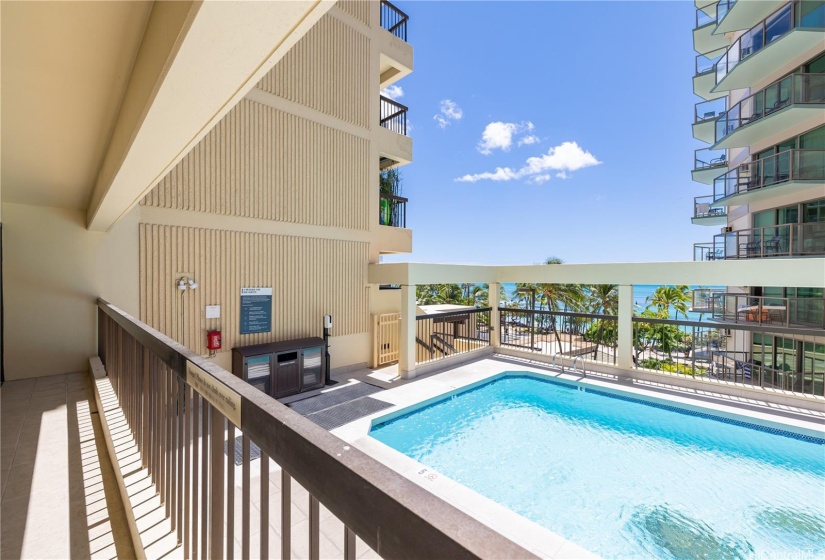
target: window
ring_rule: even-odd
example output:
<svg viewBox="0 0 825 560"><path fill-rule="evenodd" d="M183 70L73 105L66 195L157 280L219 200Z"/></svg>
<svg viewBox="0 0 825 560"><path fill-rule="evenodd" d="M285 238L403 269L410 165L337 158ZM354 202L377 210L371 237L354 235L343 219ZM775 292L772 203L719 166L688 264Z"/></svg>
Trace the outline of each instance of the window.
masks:
<svg viewBox="0 0 825 560"><path fill-rule="evenodd" d="M821 55L804 66L804 73L825 73L825 55Z"/></svg>
<svg viewBox="0 0 825 560"><path fill-rule="evenodd" d="M820 223L825 222L825 199L803 204L803 223Z"/></svg>
<svg viewBox="0 0 825 560"><path fill-rule="evenodd" d="M799 137L799 148L805 150L825 150L825 126L821 126L804 134Z"/></svg>

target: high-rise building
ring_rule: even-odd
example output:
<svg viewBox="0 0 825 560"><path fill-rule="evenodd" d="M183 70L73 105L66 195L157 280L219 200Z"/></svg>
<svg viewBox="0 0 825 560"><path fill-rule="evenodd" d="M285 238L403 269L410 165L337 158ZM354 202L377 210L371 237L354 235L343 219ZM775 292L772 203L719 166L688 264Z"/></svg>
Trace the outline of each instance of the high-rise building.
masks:
<svg viewBox="0 0 825 560"><path fill-rule="evenodd" d="M692 223L722 229L708 242L694 244L694 259L703 261L822 257L825 252L825 2L809 0L777 1L723 0L716 2L697 0L693 47L697 50L693 92L702 99L695 107L693 136L709 145L695 152L693 180L708 185L708 194L695 198ZM786 371L825 371L823 360L814 358L816 342L794 333L793 328L825 329L823 289L780 286L729 286L725 292L697 292L693 306L728 321L763 324L775 332L753 333L748 359L755 365Z"/></svg>

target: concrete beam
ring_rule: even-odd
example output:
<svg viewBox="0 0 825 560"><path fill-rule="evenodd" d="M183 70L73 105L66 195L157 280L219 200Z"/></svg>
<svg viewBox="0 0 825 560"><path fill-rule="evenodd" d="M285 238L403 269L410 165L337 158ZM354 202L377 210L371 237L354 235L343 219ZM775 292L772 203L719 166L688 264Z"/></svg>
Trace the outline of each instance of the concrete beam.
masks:
<svg viewBox="0 0 825 560"><path fill-rule="evenodd" d="M453 283L488 283L496 281L496 267L489 266L413 263L388 263L370 265L368 272L368 284L430 284Z"/></svg>
<svg viewBox="0 0 825 560"><path fill-rule="evenodd" d="M409 263L392 263L369 265L369 282L383 284L413 284L483 282L565 283L641 285L670 284L740 286L825 287L825 258L774 258L734 261L579 264L506 266L485 266Z"/></svg>
<svg viewBox="0 0 825 560"><path fill-rule="evenodd" d="M648 285L664 284L808 287L825 287L825 258L773 258L735 261L693 262L614 263L598 264L512 266L497 267L498 282L576 283L595 284Z"/></svg>
<svg viewBox="0 0 825 560"><path fill-rule="evenodd" d="M87 211L88 229L99 231L108 230L165 176L334 4L331 0L294 0L287 2L208 1L204 2L155 2L151 13L107 151L104 157Z"/></svg>

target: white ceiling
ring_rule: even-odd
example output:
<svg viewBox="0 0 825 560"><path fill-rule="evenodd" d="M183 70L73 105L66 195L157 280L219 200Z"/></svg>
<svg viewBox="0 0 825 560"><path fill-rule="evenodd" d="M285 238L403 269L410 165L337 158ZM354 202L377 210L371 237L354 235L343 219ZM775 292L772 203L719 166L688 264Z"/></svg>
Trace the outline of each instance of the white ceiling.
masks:
<svg viewBox="0 0 825 560"><path fill-rule="evenodd" d="M3 1L0 5L0 65L2 69L0 115L2 126L2 199L7 202L81 209L86 208L119 111L152 6L150 1L15 2Z"/></svg>

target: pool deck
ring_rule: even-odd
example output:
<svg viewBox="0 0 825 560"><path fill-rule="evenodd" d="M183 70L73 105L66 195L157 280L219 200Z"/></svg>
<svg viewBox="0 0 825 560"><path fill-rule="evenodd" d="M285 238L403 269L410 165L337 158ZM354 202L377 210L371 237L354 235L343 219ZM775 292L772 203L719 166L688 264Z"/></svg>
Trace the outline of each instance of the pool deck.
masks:
<svg viewBox="0 0 825 560"><path fill-rule="evenodd" d="M381 418L386 420L486 381L505 372L528 372L589 388L621 393L636 398L689 409L699 413L740 420L754 424L825 439L825 413L787 406L781 406L744 398L735 398L704 390L687 391L682 387L618 380L611 376L589 373L585 376L566 373L539 363L500 355L492 358L484 358L430 374L424 378L397 383L372 397L391 403L392 407L364 417L336 429L332 433L499 532L541 557L553 559L568 558L599 558L594 554L393 449L368 436L373 419ZM356 374L349 377L355 379L363 376Z"/></svg>

